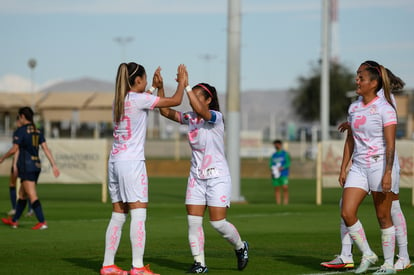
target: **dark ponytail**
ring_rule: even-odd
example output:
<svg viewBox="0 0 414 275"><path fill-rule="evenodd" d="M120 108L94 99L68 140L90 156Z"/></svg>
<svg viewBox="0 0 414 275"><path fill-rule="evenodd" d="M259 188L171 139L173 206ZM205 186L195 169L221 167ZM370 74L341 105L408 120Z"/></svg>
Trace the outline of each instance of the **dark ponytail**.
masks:
<svg viewBox="0 0 414 275"><path fill-rule="evenodd" d="M32 124L35 130L36 130L36 126L34 122L34 113L32 109L30 107L26 106L24 107L23 107L18 110L18 114L21 116L22 115Z"/></svg>

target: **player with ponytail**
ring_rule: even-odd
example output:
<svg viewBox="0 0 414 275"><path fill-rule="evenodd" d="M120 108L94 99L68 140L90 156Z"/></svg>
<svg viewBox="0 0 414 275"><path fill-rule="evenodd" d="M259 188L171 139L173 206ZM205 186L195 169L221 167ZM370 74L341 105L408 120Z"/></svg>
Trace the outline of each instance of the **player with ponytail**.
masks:
<svg viewBox="0 0 414 275"><path fill-rule="evenodd" d="M41 165L39 155L39 147L42 148L52 167L53 173L55 177L59 176L60 172L52 155L48 147L43 134L36 127L34 121L34 111L29 107L23 107L18 110L19 119L21 126L14 132L13 145L7 153L0 158L0 163L10 156L15 154L18 155L17 163L18 177L22 180L16 207L16 211L13 217L8 219L3 218L2 222L14 228L18 228L18 221L26 207L27 197L29 198L33 210L39 222L31 229L40 230L49 228L44 217L42 207L36 191L36 186L41 170Z"/></svg>
<svg viewBox="0 0 414 275"><path fill-rule="evenodd" d="M231 180L228 166L224 150L224 120L220 108L216 88L206 83L199 83L191 88L188 84L188 79L186 79L186 92L193 111L187 112L181 112L168 108L160 108L161 114L169 119L188 126L188 139L192 151L191 166L187 184L186 205L188 224L188 239L194 261L187 273L207 273L208 269L205 261L204 244L203 216L208 208L210 224L217 232L231 244L235 251L238 269L242 270L248 265L248 243L242 240L236 227L227 220L227 210L230 206L231 196ZM158 95L163 96L163 89L158 89Z"/></svg>
<svg viewBox="0 0 414 275"><path fill-rule="evenodd" d="M179 105L182 101L186 69L184 65L179 65L177 71L177 78L178 84L175 94L171 97L159 97L151 94L156 89L161 89L163 84L159 66L155 71L151 88L147 90L147 77L145 69L141 64L131 62L120 64L118 68L113 107L113 134L114 138L108 162L108 187L112 203L112 214L106 231L104 260L100 271L100 275L127 275L128 271L123 270L114 263L121 236L123 226L129 213L131 217L130 228L130 238L132 250L132 268L129 272L130 275L158 275L150 270L149 265L144 266L143 259L146 237L145 223L147 215L148 195L148 178L145 163L144 151L147 126L148 112L157 107L167 107Z"/></svg>

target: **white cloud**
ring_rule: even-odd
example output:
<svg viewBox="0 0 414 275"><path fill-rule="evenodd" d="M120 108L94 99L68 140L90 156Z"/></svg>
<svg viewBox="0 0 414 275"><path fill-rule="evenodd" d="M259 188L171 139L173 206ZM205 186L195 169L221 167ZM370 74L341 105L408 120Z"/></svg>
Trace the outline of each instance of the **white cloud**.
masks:
<svg viewBox="0 0 414 275"><path fill-rule="evenodd" d="M0 78L0 91L3 92L30 92L31 90L31 82L30 80L17 75L7 74L9 75L5 75Z"/></svg>
<svg viewBox="0 0 414 275"><path fill-rule="evenodd" d="M31 80L18 75L11 74L7 74L0 77L0 92L4 92L29 93L32 91ZM54 80L48 80L47 82L40 84L35 83L32 89L36 92L46 89L46 88L55 84L64 81L61 79L56 79Z"/></svg>

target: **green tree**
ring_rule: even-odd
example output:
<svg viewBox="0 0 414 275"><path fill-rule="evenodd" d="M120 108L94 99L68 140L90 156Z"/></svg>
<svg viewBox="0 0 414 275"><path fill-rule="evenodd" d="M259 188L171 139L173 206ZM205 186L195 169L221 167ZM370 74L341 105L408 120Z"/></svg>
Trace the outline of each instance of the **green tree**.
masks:
<svg viewBox="0 0 414 275"><path fill-rule="evenodd" d="M330 125L336 125L346 119L348 107L352 100L346 96L348 91L355 90L355 73L346 67L338 63L332 63L330 67L330 95L329 110L330 114L329 121ZM306 77L302 76L298 79L299 84L297 88L291 90L294 94L293 106L300 117L306 121L316 121L320 119L320 104L321 68L321 64L312 64L310 76Z"/></svg>

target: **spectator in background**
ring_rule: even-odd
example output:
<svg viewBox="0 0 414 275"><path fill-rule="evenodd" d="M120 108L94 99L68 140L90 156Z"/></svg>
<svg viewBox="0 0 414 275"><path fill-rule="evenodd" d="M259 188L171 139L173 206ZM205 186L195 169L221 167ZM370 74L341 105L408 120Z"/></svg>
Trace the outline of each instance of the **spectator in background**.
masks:
<svg viewBox="0 0 414 275"><path fill-rule="evenodd" d="M289 153L283 149L283 144L281 140L274 140L273 144L275 148L276 152L273 153L269 161L269 166L271 170L272 178L272 185L274 186L275 198L277 204L280 205L281 203L281 189L283 189L283 204L286 205L289 203L289 196L288 185L289 181L288 176L289 178L290 158Z"/></svg>

